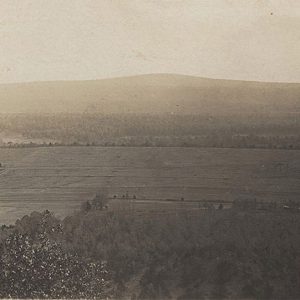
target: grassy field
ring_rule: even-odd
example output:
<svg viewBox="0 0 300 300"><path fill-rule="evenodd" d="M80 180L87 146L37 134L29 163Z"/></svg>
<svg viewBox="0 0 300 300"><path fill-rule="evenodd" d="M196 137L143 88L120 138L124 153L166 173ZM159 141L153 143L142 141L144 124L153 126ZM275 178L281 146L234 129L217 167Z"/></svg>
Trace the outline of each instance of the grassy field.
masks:
<svg viewBox="0 0 300 300"><path fill-rule="evenodd" d="M185 201L191 200L210 201L231 201L238 198L256 198L263 201L277 201L298 200L300 195L300 151L292 150L227 149L173 148L87 147L51 147L47 148L0 149L0 161L2 165L0 172L0 222L8 224L13 222L18 218L35 210L49 209L62 217L78 208L82 201L92 199L95 193L103 188L107 188L112 197L116 195L121 198L127 191L130 197L136 195L137 200L179 199L184 196Z"/></svg>

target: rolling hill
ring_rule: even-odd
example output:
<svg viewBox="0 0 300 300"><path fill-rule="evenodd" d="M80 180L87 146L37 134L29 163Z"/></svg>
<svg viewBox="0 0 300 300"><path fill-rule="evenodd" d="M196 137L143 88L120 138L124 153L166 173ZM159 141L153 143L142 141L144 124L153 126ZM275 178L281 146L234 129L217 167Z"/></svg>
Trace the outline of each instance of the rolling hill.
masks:
<svg viewBox="0 0 300 300"><path fill-rule="evenodd" d="M278 114L283 113L300 113L300 83L268 83L209 79L188 76L167 74L152 74L139 76L87 81L74 81L42 82L7 84L0 85L0 113L69 113L91 112L114 113L145 113L158 114L163 113L224 115L254 113Z"/></svg>

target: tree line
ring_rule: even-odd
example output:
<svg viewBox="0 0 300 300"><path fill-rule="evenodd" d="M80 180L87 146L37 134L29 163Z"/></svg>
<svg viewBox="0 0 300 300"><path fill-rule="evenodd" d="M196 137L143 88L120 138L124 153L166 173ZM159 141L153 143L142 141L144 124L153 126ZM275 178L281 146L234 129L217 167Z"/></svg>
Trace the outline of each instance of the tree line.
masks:
<svg viewBox="0 0 300 300"><path fill-rule="evenodd" d="M106 146L142 146L213 147L262 148L300 149L300 119L293 115L252 115L241 117L237 115L212 117L203 115L173 115L169 114L157 115L148 115L128 114L120 115L86 114L30 115L26 114L6 115L1 114L0 119L0 145L7 147L20 147L72 145L80 145L89 146L93 145Z"/></svg>

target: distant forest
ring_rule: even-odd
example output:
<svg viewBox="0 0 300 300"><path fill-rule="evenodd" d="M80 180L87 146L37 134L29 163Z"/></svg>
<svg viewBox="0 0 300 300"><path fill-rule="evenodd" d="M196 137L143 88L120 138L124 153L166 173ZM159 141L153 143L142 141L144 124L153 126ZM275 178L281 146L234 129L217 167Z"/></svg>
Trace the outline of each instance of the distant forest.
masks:
<svg viewBox="0 0 300 300"><path fill-rule="evenodd" d="M58 114L0 114L0 144L7 147L69 145L82 145L89 146L93 145L106 146L155 146L166 147L170 146L179 147L223 147L246 148L265 148L300 149L300 119L298 113L269 114L265 113L248 114L243 111L241 115L224 116L168 114L107 114L91 113L69 114L64 113Z"/></svg>

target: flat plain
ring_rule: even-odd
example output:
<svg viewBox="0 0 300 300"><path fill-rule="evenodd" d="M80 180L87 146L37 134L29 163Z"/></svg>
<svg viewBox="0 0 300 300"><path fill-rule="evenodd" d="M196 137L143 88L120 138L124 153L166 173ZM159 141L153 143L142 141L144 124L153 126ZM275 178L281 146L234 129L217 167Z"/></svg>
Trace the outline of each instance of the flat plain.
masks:
<svg viewBox="0 0 300 300"><path fill-rule="evenodd" d="M300 192L300 151L294 150L260 149L248 149L151 147L71 147L4 148L0 148L0 161L2 165L0 172L0 224L11 224L24 215L33 211L52 210L58 217L63 217L79 208L82 202L93 198L95 194L105 188L111 197L121 198L127 193L129 198L134 198L141 203L159 200L178 200L184 198L182 205L188 205L188 201L232 201L236 199L255 198L260 201L275 201L282 202L290 200L299 200Z"/></svg>

